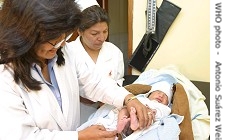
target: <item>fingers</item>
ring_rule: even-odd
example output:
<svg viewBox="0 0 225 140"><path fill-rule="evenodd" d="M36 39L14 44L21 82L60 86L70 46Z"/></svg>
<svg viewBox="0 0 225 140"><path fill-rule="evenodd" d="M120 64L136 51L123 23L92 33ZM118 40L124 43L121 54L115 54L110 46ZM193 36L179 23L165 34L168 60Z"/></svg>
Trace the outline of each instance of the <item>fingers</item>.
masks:
<svg viewBox="0 0 225 140"><path fill-rule="evenodd" d="M130 95L125 98L125 105L126 105L129 112L131 111L131 107L134 107L136 110L137 117L139 122L139 129L143 129L150 126L154 121L155 117L155 115L152 110L152 109L147 106L148 105L144 105L134 96L133 96ZM153 113L148 113L150 111Z"/></svg>
<svg viewBox="0 0 225 140"><path fill-rule="evenodd" d="M137 102L139 101L137 100L134 101L129 104L130 105L134 106L137 112L137 115L139 123L139 129L143 129L147 127L148 126L149 118L147 114L147 107L142 104L143 103L138 104ZM136 102L136 104L132 104L135 102Z"/></svg>
<svg viewBox="0 0 225 140"><path fill-rule="evenodd" d="M106 128L102 125L96 125L98 130L101 130L102 132L102 137L107 138L112 138L116 136L117 132L116 130L114 131L112 131L108 130L107 132Z"/></svg>
<svg viewBox="0 0 225 140"><path fill-rule="evenodd" d="M97 127L97 129L104 131L106 131L105 127L102 125L96 125Z"/></svg>
<svg viewBox="0 0 225 140"><path fill-rule="evenodd" d="M152 111L150 111L147 113L149 118L148 125L146 126L149 126L153 124L154 123L155 115Z"/></svg>
<svg viewBox="0 0 225 140"><path fill-rule="evenodd" d="M111 140L109 139L115 140L115 138L117 135L117 131L116 130L114 131L102 131L102 137L103 137L107 140Z"/></svg>
<svg viewBox="0 0 225 140"><path fill-rule="evenodd" d="M114 131L107 130L107 132L104 126L100 125L92 125L80 131L78 131L78 139L87 140L115 140L117 132L116 130Z"/></svg>
<svg viewBox="0 0 225 140"><path fill-rule="evenodd" d="M143 109L142 114L143 118L142 116L142 119L139 120L140 125L140 129L143 129L147 127L148 126L149 118L148 113L147 115L147 110L145 109ZM140 117L139 116L139 118L140 118Z"/></svg>
<svg viewBox="0 0 225 140"><path fill-rule="evenodd" d="M149 113L147 113L149 118L148 125L149 126L154 123L155 119L156 110L155 109L151 109L146 103L146 105L148 112Z"/></svg>
<svg viewBox="0 0 225 140"><path fill-rule="evenodd" d="M89 127L93 127L91 134L89 134L89 135L93 134L91 135L95 135L91 137L96 140L102 139L100 140L115 140L117 133L116 129L115 131L106 130L104 126L102 125L93 125Z"/></svg>
<svg viewBox="0 0 225 140"><path fill-rule="evenodd" d="M127 106L130 110L131 107L134 107L135 108L137 112L137 116L139 123L139 129L143 129L148 127L153 123L155 118L155 114L153 110L149 107L146 104L146 106L141 103L137 100L133 100L128 103L130 104L127 104Z"/></svg>

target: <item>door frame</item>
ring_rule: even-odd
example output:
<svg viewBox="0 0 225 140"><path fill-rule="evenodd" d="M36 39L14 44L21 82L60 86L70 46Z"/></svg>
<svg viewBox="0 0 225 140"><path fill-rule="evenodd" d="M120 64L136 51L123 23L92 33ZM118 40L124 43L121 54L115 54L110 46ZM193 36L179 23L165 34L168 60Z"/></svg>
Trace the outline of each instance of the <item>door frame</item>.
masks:
<svg viewBox="0 0 225 140"><path fill-rule="evenodd" d="M132 42L133 38L133 0L128 0L128 47L127 51L128 49L127 55L128 53L128 60L131 58L133 49L133 40ZM131 75L132 74L132 70L131 66L128 65L128 75Z"/></svg>

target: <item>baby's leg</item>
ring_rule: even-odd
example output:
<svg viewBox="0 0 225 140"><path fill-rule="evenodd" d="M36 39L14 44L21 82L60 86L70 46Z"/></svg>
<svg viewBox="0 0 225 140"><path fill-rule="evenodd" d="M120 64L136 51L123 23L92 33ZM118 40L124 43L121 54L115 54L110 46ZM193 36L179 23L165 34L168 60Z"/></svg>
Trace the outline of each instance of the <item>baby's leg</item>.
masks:
<svg viewBox="0 0 225 140"><path fill-rule="evenodd" d="M122 108L119 112L118 116L117 129L118 133L121 133L125 127L126 125L130 120L130 118L128 118L129 114L126 108Z"/></svg>
<svg viewBox="0 0 225 140"><path fill-rule="evenodd" d="M130 126L132 130L137 130L138 129L139 125L138 119L136 113L136 109L132 107L131 106L130 116L131 122Z"/></svg>

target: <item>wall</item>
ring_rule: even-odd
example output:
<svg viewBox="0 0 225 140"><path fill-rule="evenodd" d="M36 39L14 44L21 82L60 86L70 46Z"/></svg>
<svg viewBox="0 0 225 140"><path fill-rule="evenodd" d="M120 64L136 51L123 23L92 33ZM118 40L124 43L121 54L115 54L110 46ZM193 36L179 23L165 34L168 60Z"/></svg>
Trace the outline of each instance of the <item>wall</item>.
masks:
<svg viewBox="0 0 225 140"><path fill-rule="evenodd" d="M127 0L108 0L108 13L110 18L109 31L109 41L113 43L122 51L124 55L125 73L126 74L127 74L128 64L128 56L126 52L129 50L127 49L128 43L128 25L127 21L128 17L128 12L127 14L128 8L128 4Z"/></svg>
<svg viewBox="0 0 225 140"><path fill-rule="evenodd" d="M147 70L153 68L158 69L171 64L177 66L181 73L191 80L195 80L209 82L210 80L210 39L209 28L210 20L209 13L210 15L209 6L210 1L208 0L171 0L175 4L182 8L182 9L178 16L170 28L158 50L149 64L146 69ZM146 23L145 12L146 8L147 0L133 0L134 5L133 10L133 51L135 50L139 43L142 37L145 32ZM158 8L163 0L157 0L157 6ZM139 74L139 72L133 69L131 74Z"/></svg>
<svg viewBox="0 0 225 140"><path fill-rule="evenodd" d="M2 9L3 1L4 0L0 0L0 11Z"/></svg>

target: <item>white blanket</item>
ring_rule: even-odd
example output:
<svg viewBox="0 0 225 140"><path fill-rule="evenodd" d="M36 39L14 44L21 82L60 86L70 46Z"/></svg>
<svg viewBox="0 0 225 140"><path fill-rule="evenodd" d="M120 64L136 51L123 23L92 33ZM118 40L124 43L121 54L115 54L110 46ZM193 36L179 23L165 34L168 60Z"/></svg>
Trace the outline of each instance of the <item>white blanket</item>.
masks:
<svg viewBox="0 0 225 140"><path fill-rule="evenodd" d="M168 116L163 118L156 124L159 126L152 129L151 126L148 129L144 130L139 130L132 133L132 134L122 140L150 140L148 139L155 140L179 140L179 136L180 132L179 124L182 122L183 118L183 116L180 116L176 114L172 114Z"/></svg>
<svg viewBox="0 0 225 140"><path fill-rule="evenodd" d="M184 87L185 91L187 94L189 102L190 112L192 119L192 127L194 135L194 139L197 140L207 140L210 134L210 118L209 114L208 109L204 101L205 97L199 89L187 78L182 74L179 71L175 66L170 66L159 69L160 70L155 69L151 69L142 73L134 83L145 84L149 84L149 85L153 82L152 79L157 76L164 74L169 74L175 78L177 78L178 83L179 83Z"/></svg>
<svg viewBox="0 0 225 140"><path fill-rule="evenodd" d="M178 140L179 138L180 130L179 125L182 121L184 116L180 116L176 114L172 114L170 115L165 117L160 120L156 121L153 125L148 128L144 130L138 130L133 133L124 139L125 140L137 140L137 139L141 140L145 140L149 138L156 140ZM115 106L105 104L100 108L91 116L90 117L88 121L80 126L77 130L78 131L82 130L94 124L97 124L102 125L108 130L116 130L117 120L118 116L118 112L113 112L119 110L114 107Z"/></svg>

